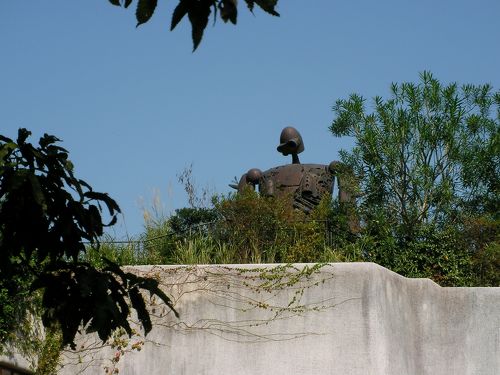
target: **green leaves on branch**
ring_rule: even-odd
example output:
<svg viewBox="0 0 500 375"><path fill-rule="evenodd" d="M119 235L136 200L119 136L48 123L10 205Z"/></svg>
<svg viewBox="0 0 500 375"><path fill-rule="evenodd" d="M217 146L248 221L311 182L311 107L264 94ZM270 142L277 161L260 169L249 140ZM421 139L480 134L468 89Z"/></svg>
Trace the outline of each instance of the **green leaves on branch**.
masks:
<svg viewBox="0 0 500 375"><path fill-rule="evenodd" d="M238 5L237 0L180 0L173 12L170 29L173 30L187 14L192 28L193 51L197 49L202 39L205 30L208 24L210 15L213 8L214 12L214 23L216 19L218 12L223 22L230 22L236 26L238 13L237 10ZM154 13L157 6L157 0L138 0L136 11L137 26L142 24L148 22ZM279 0L245 0L249 10L253 12L255 3L264 11L274 16L279 16L279 14L275 9ZM132 0L108 0L111 4L127 8L132 2Z"/></svg>
<svg viewBox="0 0 500 375"><path fill-rule="evenodd" d="M450 221L456 221L459 212L479 213L490 212L494 206L498 207L500 166L498 149L500 129L499 118L490 117L492 113L498 113L498 93L494 93L489 85L467 85L460 88L455 83L444 86L429 73L423 72L419 84L407 83L391 85L391 98L384 100L380 97L374 98L374 112L367 113L364 99L358 95L351 95L350 99L337 101L333 108L336 116L330 128L335 136L353 136L357 142L352 152L343 152L343 161L350 165L359 179L361 195L359 201L368 217L375 217L382 211L384 216L390 223L403 225L405 232L410 233L415 226L424 223L443 224Z"/></svg>
<svg viewBox="0 0 500 375"><path fill-rule="evenodd" d="M31 132L20 128L17 143L3 136L0 145L0 153L3 157L0 172L0 197L1 201L0 222L2 226L2 251L0 259L6 265L9 257L21 248L28 260L34 254L39 264L48 257L53 258L66 257L70 259L76 259L81 251L85 250L82 239L94 242L102 235L105 224L102 223L100 212L90 202L94 200L98 206L102 202L108 207L113 223L119 210L117 203L106 194L93 192L88 184L74 177L71 163L68 159L68 152L63 148L55 144L59 139L45 134L40 140L40 147L36 148L25 141Z"/></svg>
<svg viewBox="0 0 500 375"><path fill-rule="evenodd" d="M42 317L44 325L48 327L57 322L61 328L63 335L63 345L69 344L74 348L73 340L79 329L83 326L88 333L97 332L101 340L106 341L117 328L123 328L131 336L132 330L128 321L130 310L127 301L131 302L131 307L136 310L138 318L147 334L152 330L152 324L143 297L139 290L144 290L156 295L179 316L174 309L170 300L158 287L158 281L123 272L119 267L110 261L106 261L108 265L102 270L98 270L88 264L83 263L71 264L64 263L55 265L32 284L33 289L44 288L43 303L45 310Z"/></svg>
<svg viewBox="0 0 500 375"><path fill-rule="evenodd" d="M374 97L373 110L368 111L364 97L354 94L347 99L338 100L333 107L335 116L330 129L335 136L351 136L356 140L353 150L341 152L342 161L352 169L357 179L356 192L357 196L356 213L362 225L359 238L369 244L363 257L411 277L430 277L443 285L494 285L498 279L490 276L498 272L498 254L500 190L500 92L494 92L490 84L458 86L455 82L444 86L428 72L423 72L418 83L392 84L390 98ZM492 233L485 242L486 228L491 228Z"/></svg>
<svg viewBox="0 0 500 375"><path fill-rule="evenodd" d="M167 296L159 289L157 281L122 272L117 265L107 261L105 267L99 269L82 260L87 249L83 241L89 241L99 252L99 237L103 235L104 227L115 224L120 209L116 202L105 193L96 192L84 181L75 177L67 150L57 145L58 138L46 134L40 139L38 148L27 142L30 132L20 128L16 142L0 135L0 300L5 297L10 299L26 289L42 291L43 324L47 327L60 327L62 331L62 345L73 344L77 331L84 326L88 332L97 332L102 340L106 340L116 328L122 327L130 334L128 300L136 311L146 333L151 330L151 322L140 291L144 290L156 295L173 310L173 306ZM1 308L0 313L0 334L11 328L8 319L14 310ZM109 224L104 224L102 218L102 205L105 205L111 218ZM19 306L24 306L24 300L16 302Z"/></svg>

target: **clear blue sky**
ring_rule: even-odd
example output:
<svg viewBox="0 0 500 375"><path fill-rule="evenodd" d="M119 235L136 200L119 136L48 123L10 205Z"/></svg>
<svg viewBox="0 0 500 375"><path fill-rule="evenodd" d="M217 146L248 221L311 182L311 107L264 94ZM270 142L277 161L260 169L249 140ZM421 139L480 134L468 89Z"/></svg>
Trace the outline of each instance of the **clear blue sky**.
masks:
<svg viewBox="0 0 500 375"><path fill-rule="evenodd" d="M331 107L335 100L356 92L370 98L376 95L387 96L390 82L417 81L419 72L430 69L442 82L489 83L500 89L500 0L319 0L313 1L279 0L280 19L270 16L257 9L254 17L241 1L237 27L220 22L209 25L199 49L193 54L188 21L184 20L174 32L169 32L170 17L177 0L161 1L151 21L136 29L133 9L124 10L111 5L105 0L1 0L0 6L0 133L14 138L19 127L31 129L37 138L45 132L59 136L69 151L78 176L89 182L96 190L107 192L118 201L124 213L114 230L117 237L140 234L143 226L141 205L151 206L154 189L158 189L166 212L188 205L186 197L175 176L193 162L195 179L200 187L207 186L220 193L229 191L228 182L254 166L264 170L289 161L275 151L283 126L294 125L302 132L306 148L300 161L323 163L338 159L338 149L350 147L349 140L337 139L329 134L328 127L333 117Z"/></svg>

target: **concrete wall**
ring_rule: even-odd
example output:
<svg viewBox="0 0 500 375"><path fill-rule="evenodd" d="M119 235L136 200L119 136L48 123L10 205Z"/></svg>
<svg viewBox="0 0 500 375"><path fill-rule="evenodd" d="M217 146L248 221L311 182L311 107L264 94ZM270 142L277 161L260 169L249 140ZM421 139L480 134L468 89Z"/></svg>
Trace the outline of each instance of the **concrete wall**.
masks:
<svg viewBox="0 0 500 375"><path fill-rule="evenodd" d="M443 288L427 279L407 279L377 265L369 263L345 263L320 266L300 265L289 267L270 265L172 267L152 266L134 267L135 272L157 276L165 289L173 298L181 319L177 319L164 306L151 301L156 326L145 340L140 335L116 343L122 346L104 346L93 336L82 337L79 342L79 353L66 352L61 374L101 374L118 369L120 374L173 374L177 375L230 374L309 374L452 375L500 375L500 288Z"/></svg>

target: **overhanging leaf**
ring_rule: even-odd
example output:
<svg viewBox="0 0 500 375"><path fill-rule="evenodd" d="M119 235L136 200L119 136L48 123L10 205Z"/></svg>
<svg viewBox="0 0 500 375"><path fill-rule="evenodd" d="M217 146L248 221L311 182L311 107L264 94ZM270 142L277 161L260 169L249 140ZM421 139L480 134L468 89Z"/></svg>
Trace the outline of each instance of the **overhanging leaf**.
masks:
<svg viewBox="0 0 500 375"><path fill-rule="evenodd" d="M226 22L229 20L232 23L236 25L237 21L237 1L235 0L223 0L219 3L218 7L220 11L220 15L223 21Z"/></svg>
<svg viewBox="0 0 500 375"><path fill-rule="evenodd" d="M138 3L136 10L137 27L142 24L147 22L152 16L154 12L157 5L157 0L139 0Z"/></svg>
<svg viewBox="0 0 500 375"><path fill-rule="evenodd" d="M102 193L91 191L89 191L84 193L84 197L104 202L108 208L110 215L114 215L116 213L114 212L119 213L121 212L119 207L115 201L106 193Z"/></svg>
<svg viewBox="0 0 500 375"><path fill-rule="evenodd" d="M190 5L194 2L191 0L181 0L174 10L172 17L171 26L170 30L172 31L178 24L187 13Z"/></svg>
<svg viewBox="0 0 500 375"><path fill-rule="evenodd" d="M276 16L280 16L278 12L275 11L275 7L277 4L278 0L255 0L254 2L262 9L266 12L272 15ZM248 0L247 3L248 5ZM250 9L250 4L249 7Z"/></svg>
<svg viewBox="0 0 500 375"><path fill-rule="evenodd" d="M192 3L188 10L188 16L192 26L193 53L197 49L202 39L204 31L208 23L211 11L211 7L213 4L213 0L203 0Z"/></svg>
<svg viewBox="0 0 500 375"><path fill-rule="evenodd" d="M253 13L254 4L254 0L245 0L245 1L247 4L248 9Z"/></svg>

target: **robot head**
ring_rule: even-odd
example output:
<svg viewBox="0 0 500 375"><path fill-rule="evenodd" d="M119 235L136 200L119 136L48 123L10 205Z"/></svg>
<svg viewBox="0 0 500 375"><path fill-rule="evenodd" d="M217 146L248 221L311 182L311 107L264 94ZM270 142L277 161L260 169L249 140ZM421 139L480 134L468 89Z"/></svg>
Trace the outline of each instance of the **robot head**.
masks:
<svg viewBox="0 0 500 375"><path fill-rule="evenodd" d="M276 148L280 152L285 156L292 154L298 154L304 151L304 146L302 138L299 132L295 128L291 127L285 127L282 131L280 137L280 145Z"/></svg>

